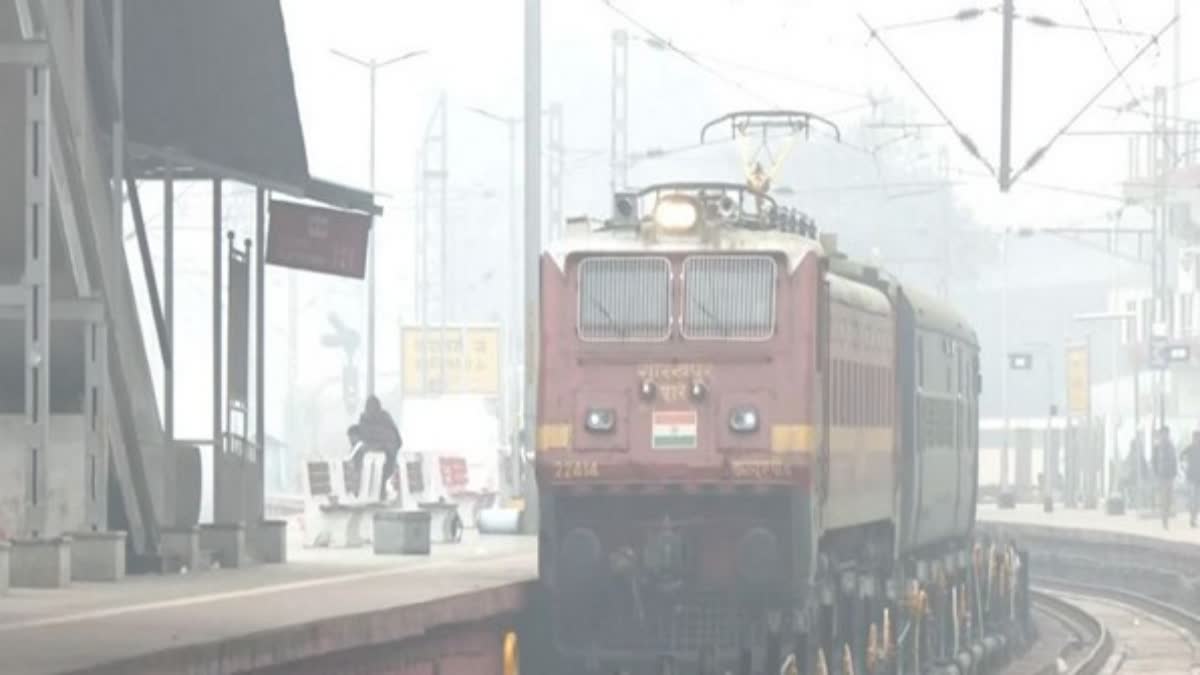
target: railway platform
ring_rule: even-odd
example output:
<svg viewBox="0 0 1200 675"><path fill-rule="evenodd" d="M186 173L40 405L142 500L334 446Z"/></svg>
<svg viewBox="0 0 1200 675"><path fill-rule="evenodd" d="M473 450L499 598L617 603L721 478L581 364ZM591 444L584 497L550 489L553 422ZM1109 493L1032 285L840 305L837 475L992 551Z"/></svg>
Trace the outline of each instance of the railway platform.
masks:
<svg viewBox="0 0 1200 675"><path fill-rule="evenodd" d="M441 673L498 672L502 634L511 628L525 606L527 586L535 576L536 542L530 537L474 535L455 545L435 546L430 556L378 556L367 550L293 550L288 564L167 576L135 577L113 584L80 583L54 590L12 589L0 598L0 672L12 675L75 673L120 673L125 674L323 672L386 673ZM383 649L391 651L366 660L355 655ZM341 662L357 664L350 670L329 666ZM374 667L360 665L373 659Z"/></svg>
<svg viewBox="0 0 1200 675"><path fill-rule="evenodd" d="M1167 544L1200 546L1200 527L1194 528L1189 526L1187 513L1177 508L1168 528L1164 528L1158 514L1145 511L1129 511L1120 515L1110 515L1097 509L1065 508L1057 504L1052 512L1046 514L1040 504L1019 504L1013 509L1000 509L992 504L980 504L976 514L982 526L989 527L1005 525L1022 528L1049 529L1066 537L1085 537L1092 541L1106 537L1115 541L1129 537L1146 538Z"/></svg>

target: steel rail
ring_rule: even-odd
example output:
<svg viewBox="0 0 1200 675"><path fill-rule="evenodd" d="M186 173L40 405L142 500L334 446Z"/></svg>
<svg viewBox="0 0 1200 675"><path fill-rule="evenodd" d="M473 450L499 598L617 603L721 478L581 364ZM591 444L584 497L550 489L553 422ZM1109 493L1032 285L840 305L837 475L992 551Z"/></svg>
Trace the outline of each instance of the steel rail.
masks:
<svg viewBox="0 0 1200 675"><path fill-rule="evenodd" d="M1099 619L1069 601L1054 595L1047 589L1039 588L1030 591L1033 600L1042 610L1055 616L1070 627L1073 632L1094 636L1090 649L1065 672L1069 675L1095 675L1102 672L1115 649L1115 642L1110 631ZM1055 589L1060 588L1054 584Z"/></svg>

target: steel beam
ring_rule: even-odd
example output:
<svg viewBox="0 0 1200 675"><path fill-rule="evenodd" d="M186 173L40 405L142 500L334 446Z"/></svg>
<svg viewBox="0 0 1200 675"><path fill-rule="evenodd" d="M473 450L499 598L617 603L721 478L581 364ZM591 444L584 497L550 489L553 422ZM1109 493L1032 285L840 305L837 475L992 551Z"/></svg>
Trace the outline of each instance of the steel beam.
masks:
<svg viewBox="0 0 1200 675"><path fill-rule="evenodd" d="M627 188L629 163L628 138L628 33L622 29L612 33L611 131L610 143L611 161L611 181L610 186L612 193Z"/></svg>
<svg viewBox="0 0 1200 675"><path fill-rule="evenodd" d="M152 258L137 182L134 178L126 178L125 181L138 244L142 267L160 350L160 354L164 366L172 360L165 317Z"/></svg>
<svg viewBox="0 0 1200 675"><path fill-rule="evenodd" d="M541 0L526 0L525 9L524 61L525 107L525 228L524 273L525 319L524 360L525 378L523 424L523 449L532 450L536 433L537 374L538 368L540 303L541 199L541 154L542 146L541 111ZM530 472L525 471L523 457L516 457L520 471L526 499L526 517L523 524L528 531L537 532L539 527L536 488Z"/></svg>
<svg viewBox="0 0 1200 675"><path fill-rule="evenodd" d="M222 286L223 252L222 230L223 224L222 201L222 181L216 178L212 183L212 372L212 441L214 449L214 472L223 450L224 426L222 384L223 380L222 335Z"/></svg>
<svg viewBox="0 0 1200 675"><path fill-rule="evenodd" d="M174 418L175 409L174 310L174 177L172 168L169 164L163 180L163 264L164 268L163 281L163 307L165 342L167 349L164 354L164 368L163 372L164 390L164 432L167 445L173 444L175 431Z"/></svg>
<svg viewBox="0 0 1200 675"><path fill-rule="evenodd" d="M46 526L49 466L53 460L50 445L50 340L51 270L50 171L47 152L51 135L49 67L42 65L27 67L26 85L25 230L25 350L25 416L29 431L27 438L27 519L23 528L34 535L43 534Z"/></svg>
<svg viewBox="0 0 1200 675"><path fill-rule="evenodd" d="M0 42L0 64L33 67L46 66L49 62L49 47L45 41L37 40L26 40L15 42Z"/></svg>
<svg viewBox="0 0 1200 675"><path fill-rule="evenodd" d="M85 430L85 462L83 478L83 490L88 518L85 525L103 531L108 529L108 457L106 440L108 436L106 389L103 383L107 381L107 326L103 318L103 307L97 303L98 315L85 325L85 392L84 396Z"/></svg>
<svg viewBox="0 0 1200 675"><path fill-rule="evenodd" d="M548 217L550 221L546 224L544 239L548 242L556 241L561 235L564 227L563 204L563 189L564 159L565 151L564 142L562 104L553 102L549 107L548 126L549 163L547 169Z"/></svg>
<svg viewBox="0 0 1200 675"><path fill-rule="evenodd" d="M265 518L265 336L265 293L266 283L265 268L266 224L266 191L260 187L256 189L256 228L255 239L257 243L254 254L255 276L255 318L254 339L255 343L254 370L254 435L257 460L258 502L252 506L258 522Z"/></svg>

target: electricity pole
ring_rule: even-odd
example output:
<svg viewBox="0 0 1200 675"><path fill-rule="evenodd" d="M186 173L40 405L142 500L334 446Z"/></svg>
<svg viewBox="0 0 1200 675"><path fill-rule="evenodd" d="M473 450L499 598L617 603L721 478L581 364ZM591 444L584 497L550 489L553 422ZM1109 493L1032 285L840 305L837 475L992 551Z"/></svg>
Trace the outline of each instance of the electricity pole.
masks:
<svg viewBox="0 0 1200 675"><path fill-rule="evenodd" d="M1001 95L1001 114L999 184L1001 192L1008 192L1011 182L1011 132L1013 35L1014 5L1013 0L1004 0L1003 5Z"/></svg>
<svg viewBox="0 0 1200 675"><path fill-rule="evenodd" d="M525 380L523 422L523 449L532 455L536 448L536 408L539 337L538 323L540 315L539 300L541 213L541 150L542 144L541 121L541 21L540 0L525 0L524 64L525 68L525 149L524 207L525 211L524 291L525 299ZM535 485L531 476L523 475L527 496L525 526L527 531L537 532L539 527ZM524 457L519 457L517 466L523 466Z"/></svg>
<svg viewBox="0 0 1200 675"><path fill-rule="evenodd" d="M369 158L368 178L369 190L374 195L376 187L376 89L377 73L380 69L408 59L428 53L427 50L415 50L381 62L375 59L363 60L334 49L332 54L368 70L369 76ZM367 317L367 394L375 395L376 289L376 253L378 241L375 224L370 228L369 239Z"/></svg>
<svg viewBox="0 0 1200 675"><path fill-rule="evenodd" d="M521 376L516 367L520 360L520 355L518 335L522 329L522 301L521 286L522 231L519 225L517 205L517 133L523 119L496 114L483 109L470 107L470 111L504 125L507 131L508 151L508 220L509 248L506 281L506 315L504 339L504 381L503 385L504 403L501 407L503 419L500 426L505 438L512 439L516 418L520 407L517 402L521 390L520 381ZM514 445L511 455L515 464L519 455Z"/></svg>

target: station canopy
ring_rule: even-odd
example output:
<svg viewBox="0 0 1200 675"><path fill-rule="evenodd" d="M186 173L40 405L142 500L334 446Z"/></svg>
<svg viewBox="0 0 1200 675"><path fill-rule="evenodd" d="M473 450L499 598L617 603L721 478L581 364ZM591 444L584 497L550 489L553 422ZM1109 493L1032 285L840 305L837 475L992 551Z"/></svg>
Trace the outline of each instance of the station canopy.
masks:
<svg viewBox="0 0 1200 675"><path fill-rule="evenodd" d="M279 0L125 0L123 14L125 131L129 149L128 175L139 178L158 178L169 167L177 178L227 178L344 209L379 214L372 194L312 177L309 170L283 17ZM111 122L115 108L110 63L111 3L88 1L89 49L96 58L89 59L94 98L101 123Z"/></svg>

